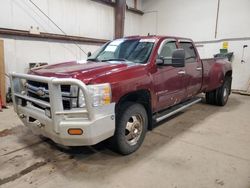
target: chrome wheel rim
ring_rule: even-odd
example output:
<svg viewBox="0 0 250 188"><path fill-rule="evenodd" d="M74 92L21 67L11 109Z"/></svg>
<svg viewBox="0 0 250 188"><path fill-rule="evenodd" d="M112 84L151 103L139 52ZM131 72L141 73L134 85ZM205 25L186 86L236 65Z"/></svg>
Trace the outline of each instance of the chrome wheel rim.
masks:
<svg viewBox="0 0 250 188"><path fill-rule="evenodd" d="M143 127L144 121L142 116L138 114L139 115L134 115L130 117L126 125L125 132L125 138L127 143L132 146L137 144L137 143L141 136Z"/></svg>
<svg viewBox="0 0 250 188"><path fill-rule="evenodd" d="M226 102L228 97L228 88L225 87L224 89L223 96L224 102Z"/></svg>

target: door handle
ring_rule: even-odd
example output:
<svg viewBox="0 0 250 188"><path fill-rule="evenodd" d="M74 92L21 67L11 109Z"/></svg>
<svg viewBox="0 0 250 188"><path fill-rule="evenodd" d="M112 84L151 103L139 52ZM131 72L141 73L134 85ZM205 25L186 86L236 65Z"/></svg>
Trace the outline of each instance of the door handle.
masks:
<svg viewBox="0 0 250 188"><path fill-rule="evenodd" d="M182 70L183 71L179 71L178 74L181 75L185 75L186 73L186 71Z"/></svg>
<svg viewBox="0 0 250 188"><path fill-rule="evenodd" d="M201 71L203 69L201 67L197 67L196 69L197 71Z"/></svg>

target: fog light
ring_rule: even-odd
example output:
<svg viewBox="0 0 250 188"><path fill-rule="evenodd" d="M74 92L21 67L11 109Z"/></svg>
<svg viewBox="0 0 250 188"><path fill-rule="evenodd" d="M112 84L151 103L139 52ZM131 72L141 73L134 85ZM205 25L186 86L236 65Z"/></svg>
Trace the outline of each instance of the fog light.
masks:
<svg viewBox="0 0 250 188"><path fill-rule="evenodd" d="M82 135L83 134L83 130L79 128L70 128L72 129L68 129L68 134L73 135Z"/></svg>

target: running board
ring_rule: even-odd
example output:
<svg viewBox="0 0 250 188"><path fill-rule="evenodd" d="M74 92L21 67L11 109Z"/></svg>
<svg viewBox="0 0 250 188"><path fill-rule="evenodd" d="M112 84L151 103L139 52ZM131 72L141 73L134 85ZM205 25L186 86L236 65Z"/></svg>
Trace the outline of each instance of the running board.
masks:
<svg viewBox="0 0 250 188"><path fill-rule="evenodd" d="M179 112L195 104L200 102L201 100L202 102L202 98L198 97L194 98L179 104L169 108L166 110L157 114L156 117L156 122L159 122Z"/></svg>

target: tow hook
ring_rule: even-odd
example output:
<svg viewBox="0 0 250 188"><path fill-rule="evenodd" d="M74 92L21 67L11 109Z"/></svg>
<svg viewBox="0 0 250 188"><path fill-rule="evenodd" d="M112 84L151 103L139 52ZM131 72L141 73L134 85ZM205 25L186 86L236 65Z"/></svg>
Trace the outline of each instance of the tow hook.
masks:
<svg viewBox="0 0 250 188"><path fill-rule="evenodd" d="M19 117L22 119L26 118L25 117L25 115L23 114L19 114Z"/></svg>
<svg viewBox="0 0 250 188"><path fill-rule="evenodd" d="M37 120L34 122L39 128L45 127L44 126L44 124L43 124Z"/></svg>

